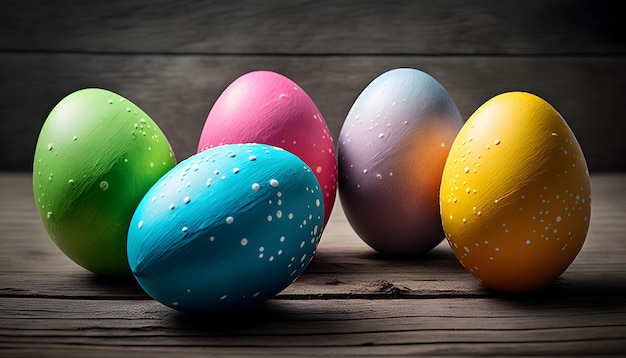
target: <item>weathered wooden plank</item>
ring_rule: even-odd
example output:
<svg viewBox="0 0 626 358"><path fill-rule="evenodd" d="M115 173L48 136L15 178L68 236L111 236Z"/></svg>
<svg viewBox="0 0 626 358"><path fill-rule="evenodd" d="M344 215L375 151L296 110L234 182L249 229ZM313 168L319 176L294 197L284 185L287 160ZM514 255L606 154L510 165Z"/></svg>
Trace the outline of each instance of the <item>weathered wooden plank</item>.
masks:
<svg viewBox="0 0 626 358"><path fill-rule="evenodd" d="M388 300L381 301L363 300L339 300L271 301L254 309L237 313L211 317L197 317L181 314L151 301L109 301L48 299L43 307L40 299L3 299L1 304L4 312L2 332L4 336L19 336L35 338L44 334L64 338L79 330L85 332L84 336L97 338L108 335L110 329L131 330L129 336L142 337L230 337L236 340L240 337L331 335L357 333L452 330L467 331L477 330L492 331L542 330L613 327L622 336L626 330L625 305L616 298L611 301L602 302L563 297L555 300L534 301L490 299Z"/></svg>
<svg viewBox="0 0 626 358"><path fill-rule="evenodd" d="M217 57L195 56L109 55L74 54L5 54L0 54L0 122L2 126L0 133L0 170L30 170L35 143L43 122L54 105L67 94L85 87L102 87L122 94L143 108L159 125L169 140L179 161L195 153L200 132L207 115L218 96L231 82L246 72L263 69L273 70L284 74L302 86L314 100L328 123L333 137L337 138L346 115L354 100L368 83L383 72L396 67L412 67L422 69L437 78L448 90L465 118L489 98L505 91L520 90L531 92L543 97L559 110L573 130L583 149L591 171L626 171L626 160L621 153L626 152L626 121L622 120L622 103L626 88L626 57L465 57L395 56L387 57L365 56L350 57L340 56L307 57L293 56L225 56Z"/></svg>
<svg viewBox="0 0 626 358"><path fill-rule="evenodd" d="M623 349L626 337L626 306L619 301L601 303L581 302L565 298L561 300L542 302L513 302L504 300L484 299L464 300L446 299L411 301L403 300L375 301L367 300L273 301L253 311L217 317L191 317L177 313L151 302L84 301L48 300L43 308L39 299L1 300L0 304L6 313L0 333L0 347L33 347L54 344L60 346L89 346L101 349L121 347L148 347L152 349L237 347L264 348L334 349L344 347L386 346L391 349L408 345L432 345L436 344L469 345L481 350L492 345L500 349L543 343L545 347L534 353L540 354L550 352L552 344L560 345L560 352L572 354L583 347L582 342L598 351L617 353ZM569 343L566 350L563 343Z"/></svg>
<svg viewBox="0 0 626 358"><path fill-rule="evenodd" d="M53 2L13 0L0 2L0 51L44 51L118 53L196 53L219 54L532 54L625 54L624 30L617 3L610 1L543 1L539 2L446 0L442 1L339 1L325 2L301 0L292 2L239 0L229 1L202 1L142 0L103 2L79 1L57 1Z"/></svg>
<svg viewBox="0 0 626 358"><path fill-rule="evenodd" d="M152 301L86 300L11 298L3 298L0 304L3 309L3 335L39 336L46 330L50 336L67 336L69 332L78 330L89 331L92 337L106 335L106 329L132 330L136 336L227 336L236 334L242 336L277 336L352 333L417 330L469 330L481 328L485 330L532 330L587 327L613 327L626 326L626 305L617 297L603 302L574 297L558 297L560 298L527 300L521 299L489 298L461 299L445 298L414 300L365 300L361 299L345 300L272 300L255 308L235 313L212 316L195 316L182 314ZM355 326L351 321L363 321ZM13 329L24 331L8 332Z"/></svg>
<svg viewBox="0 0 626 358"><path fill-rule="evenodd" d="M407 272L400 272L386 268L394 263L388 262L380 265L380 272L371 273L354 270L348 272L328 274L316 272L314 263L298 280L276 296L277 300L367 299L373 300L398 299L464 298L499 297L507 297L490 290L482 285L461 269L452 274L442 271L428 270L424 272L414 269ZM59 273L53 275L40 273L4 274L0 275L0 297L17 298L51 298L100 300L104 299L125 300L151 300L131 278L111 280L103 280L85 272ZM600 301L614 297L624 297L626 293L626 270L623 266L613 265L598 266L574 265L552 285L538 293L526 295L530 297L557 297L570 295ZM454 262L450 262L452 268L458 265Z"/></svg>
<svg viewBox="0 0 626 358"><path fill-rule="evenodd" d="M41 357L45 351L45 357L54 358L83 357L88 356L93 358L124 357L168 357L182 355L193 358L208 357L248 357L252 356L273 357L386 357L451 356L484 356L515 357L532 355L543 356L593 356L622 357L625 349L623 340L606 340L591 342L585 340L560 342L502 343L445 342L441 343L414 343L392 346L376 344L372 342L363 346L313 347L192 347L183 346L161 347L121 347L109 346L105 347L53 344L39 344L36 348L24 346L4 350L7 357L18 358Z"/></svg>
<svg viewBox="0 0 626 358"><path fill-rule="evenodd" d="M350 227L338 200L315 258L303 276L276 298L284 300L303 299L360 298L378 299L401 298L415 299L441 297L493 297L495 293L485 288L461 268L445 241L426 255L418 258L399 260L387 259L378 255L361 241ZM119 279L106 279L95 276L74 264L61 253L47 236L36 212L30 190L30 174L1 174L0 179L0 224L2 228L0 244L0 297L91 299L114 299L145 300L149 299L131 278ZM588 237L581 253L559 280L542 292L538 296L575 296L601 300L626 294L626 263L624 259L623 235L626 230L626 198L615 193L626 192L626 182L623 175L597 175L592 175L592 218Z"/></svg>
<svg viewBox="0 0 626 358"><path fill-rule="evenodd" d="M365 298L374 300L398 298L409 299L503 297L482 285L461 268L445 241L423 257L400 260L392 260L381 257L363 243L352 230L338 202L314 260L303 276L277 296L277 300L316 300ZM0 225L3 229L0 244L0 289L0 297L15 298L50 298L108 300L151 300L131 278L107 279L98 277L84 270L68 260L48 239L36 214L29 189L30 174L3 174L0 178ZM626 190L626 181L622 175L593 175L593 208L589 237L579 256L563 275L551 286L526 298L565 297L581 297L602 302L626 295L626 263L623 259L622 243L626 220L626 199L615 195Z"/></svg>

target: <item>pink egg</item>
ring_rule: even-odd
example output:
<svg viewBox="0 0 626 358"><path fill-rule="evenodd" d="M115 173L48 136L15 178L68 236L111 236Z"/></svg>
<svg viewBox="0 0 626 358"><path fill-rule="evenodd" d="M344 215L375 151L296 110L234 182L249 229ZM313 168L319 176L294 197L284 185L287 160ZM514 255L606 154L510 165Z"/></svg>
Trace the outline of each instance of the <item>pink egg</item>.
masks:
<svg viewBox="0 0 626 358"><path fill-rule="evenodd" d="M311 168L320 184L323 194L325 211L324 226L327 223L334 204L337 185L337 163L332 136L324 119L314 102L302 88L285 76L271 71L254 71L241 76L228 86L217 100L207 117L198 146L198 152L220 145L242 143L260 143L280 147L296 155Z"/></svg>

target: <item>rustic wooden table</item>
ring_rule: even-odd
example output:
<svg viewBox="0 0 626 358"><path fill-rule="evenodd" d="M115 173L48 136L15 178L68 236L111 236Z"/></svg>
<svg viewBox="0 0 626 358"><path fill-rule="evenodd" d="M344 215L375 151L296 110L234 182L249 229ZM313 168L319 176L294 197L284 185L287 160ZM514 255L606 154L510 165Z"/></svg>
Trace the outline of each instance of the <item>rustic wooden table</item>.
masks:
<svg viewBox="0 0 626 358"><path fill-rule="evenodd" d="M407 260L384 259L360 241L347 222L339 204L335 208L314 260L304 275L274 299L254 309L235 314L213 317L193 317L176 312L150 299L132 279L113 280L100 278L75 265L58 250L47 236L34 207L30 174L4 173L0 175L0 356L22 357L201 356L333 356L498 355L624 355L626 349L626 174L592 174L593 197L591 226L585 245L576 260L555 283L543 291L527 295L502 295L487 289L462 269L445 242L423 257Z"/></svg>

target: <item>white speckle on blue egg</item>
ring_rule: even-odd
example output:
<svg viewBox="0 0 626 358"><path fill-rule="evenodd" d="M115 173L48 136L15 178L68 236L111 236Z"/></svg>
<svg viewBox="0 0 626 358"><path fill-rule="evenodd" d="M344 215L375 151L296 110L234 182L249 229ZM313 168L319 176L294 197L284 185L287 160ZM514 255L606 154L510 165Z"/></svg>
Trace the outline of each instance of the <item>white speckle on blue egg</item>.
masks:
<svg viewBox="0 0 626 358"><path fill-rule="evenodd" d="M323 194L313 171L296 156L283 149L253 144L215 146L180 163L151 188L137 208L129 229L128 240L128 258L131 269L142 288L152 297L163 304L180 311L198 313L214 313L239 309L272 298L299 277L313 258L322 233L324 213Z"/></svg>

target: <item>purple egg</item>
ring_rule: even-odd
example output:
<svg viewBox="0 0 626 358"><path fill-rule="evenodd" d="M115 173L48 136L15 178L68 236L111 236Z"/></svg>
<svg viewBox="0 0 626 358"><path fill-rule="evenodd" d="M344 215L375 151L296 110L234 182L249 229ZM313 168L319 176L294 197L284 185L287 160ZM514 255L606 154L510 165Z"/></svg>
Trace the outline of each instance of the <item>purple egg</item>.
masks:
<svg viewBox="0 0 626 358"><path fill-rule="evenodd" d="M365 243L382 254L397 256L415 255L427 252L441 242L444 237L439 209L439 191L444 165L452 143L464 122L455 103L442 85L428 74L415 69L401 68L388 71L373 80L362 92L352 106L342 127L338 145L339 195L347 217L352 227Z"/></svg>

